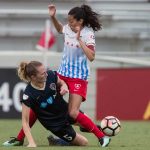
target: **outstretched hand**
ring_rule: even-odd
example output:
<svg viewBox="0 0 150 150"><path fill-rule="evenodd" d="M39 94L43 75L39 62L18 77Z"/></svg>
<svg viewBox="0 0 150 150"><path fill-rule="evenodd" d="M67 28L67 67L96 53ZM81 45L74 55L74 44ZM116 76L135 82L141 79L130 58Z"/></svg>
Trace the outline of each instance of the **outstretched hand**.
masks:
<svg viewBox="0 0 150 150"><path fill-rule="evenodd" d="M49 11L49 15L52 17L54 17L56 13L56 9L55 5L52 4L48 6Z"/></svg>

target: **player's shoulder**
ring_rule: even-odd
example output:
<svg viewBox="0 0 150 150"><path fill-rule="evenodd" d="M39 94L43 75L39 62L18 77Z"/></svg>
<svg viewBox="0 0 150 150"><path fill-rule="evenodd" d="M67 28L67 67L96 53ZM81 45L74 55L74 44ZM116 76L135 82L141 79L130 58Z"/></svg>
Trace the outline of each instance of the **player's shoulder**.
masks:
<svg viewBox="0 0 150 150"><path fill-rule="evenodd" d="M47 72L48 76L53 76L57 75L57 72L54 70L48 70Z"/></svg>
<svg viewBox="0 0 150 150"><path fill-rule="evenodd" d="M73 34L71 33L73 32L68 24L67 24L63 26L63 33L69 34Z"/></svg>
<svg viewBox="0 0 150 150"><path fill-rule="evenodd" d="M57 71L52 70L48 70L47 73L48 74L47 78L47 82L57 82Z"/></svg>
<svg viewBox="0 0 150 150"><path fill-rule="evenodd" d="M66 30L67 28L69 31L70 27L68 24L66 24L62 27Z"/></svg>
<svg viewBox="0 0 150 150"><path fill-rule="evenodd" d="M28 83L24 91L24 93L28 93L29 92L31 87L30 84L31 83Z"/></svg>
<svg viewBox="0 0 150 150"><path fill-rule="evenodd" d="M83 29L83 34L94 34L94 30L90 27L85 26Z"/></svg>
<svg viewBox="0 0 150 150"><path fill-rule="evenodd" d="M30 96L31 92L31 88L30 84L28 84L25 89L23 93L22 101L23 100L28 100Z"/></svg>
<svg viewBox="0 0 150 150"><path fill-rule="evenodd" d="M32 87L30 83L26 86L26 87L24 91L24 93L28 94L31 93L33 88Z"/></svg>

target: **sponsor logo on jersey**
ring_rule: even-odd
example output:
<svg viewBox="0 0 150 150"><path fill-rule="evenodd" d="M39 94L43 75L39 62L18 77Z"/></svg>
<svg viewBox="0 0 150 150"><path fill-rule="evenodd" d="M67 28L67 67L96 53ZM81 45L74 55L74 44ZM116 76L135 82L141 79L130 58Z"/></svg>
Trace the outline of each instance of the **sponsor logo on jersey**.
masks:
<svg viewBox="0 0 150 150"><path fill-rule="evenodd" d="M95 39L95 36L94 35L90 35L91 40L92 39Z"/></svg>
<svg viewBox="0 0 150 150"><path fill-rule="evenodd" d="M29 96L25 94L23 94L23 100L27 100Z"/></svg>
<svg viewBox="0 0 150 150"><path fill-rule="evenodd" d="M49 87L51 88L49 89L56 90L56 84L55 83L51 83Z"/></svg>
<svg viewBox="0 0 150 150"><path fill-rule="evenodd" d="M48 105L49 104L52 104L53 102L53 98L51 97L50 96L47 100Z"/></svg>
<svg viewBox="0 0 150 150"><path fill-rule="evenodd" d="M42 102L40 105L41 108L46 108L48 104L46 102Z"/></svg>
<svg viewBox="0 0 150 150"><path fill-rule="evenodd" d="M45 101L47 102L41 102L40 107L42 108L46 108L48 105L53 103L53 99L54 98L50 97Z"/></svg>

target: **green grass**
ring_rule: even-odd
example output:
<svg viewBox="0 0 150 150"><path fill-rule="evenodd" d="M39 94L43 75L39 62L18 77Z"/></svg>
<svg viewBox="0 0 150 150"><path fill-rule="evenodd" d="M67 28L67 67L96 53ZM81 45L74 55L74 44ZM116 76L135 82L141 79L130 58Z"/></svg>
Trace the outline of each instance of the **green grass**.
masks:
<svg viewBox="0 0 150 150"><path fill-rule="evenodd" d="M146 150L150 149L150 122L139 121L125 122L121 121L122 126L122 130L121 131L117 136L113 137L112 138L111 144L106 148L104 149L111 150ZM82 134L86 136L89 141L89 146L85 147L73 147L75 146L67 147L52 146L50 147L48 146L47 137L50 133L43 128L38 121L33 128L32 133L36 142L37 146L36 150L60 150L58 149L64 150L68 149L69 150L96 150L102 149L102 148L98 146L98 144L97 140L93 134L87 133ZM3 147L2 144L5 141L11 136L16 136L18 131L21 127L21 120L2 120L1 118L0 123L0 150L17 150L23 149L21 150L26 150L27 141L25 140L24 146L22 147ZM75 129L78 131L78 128Z"/></svg>

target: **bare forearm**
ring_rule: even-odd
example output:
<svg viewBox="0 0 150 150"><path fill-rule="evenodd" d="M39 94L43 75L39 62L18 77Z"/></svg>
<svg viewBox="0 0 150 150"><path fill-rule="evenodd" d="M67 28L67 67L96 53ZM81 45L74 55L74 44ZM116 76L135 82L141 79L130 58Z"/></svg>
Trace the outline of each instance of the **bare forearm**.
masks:
<svg viewBox="0 0 150 150"><path fill-rule="evenodd" d="M23 123L23 129L28 141L29 145L35 145L35 143L31 133L29 125L25 123Z"/></svg>
<svg viewBox="0 0 150 150"><path fill-rule="evenodd" d="M59 83L60 87L64 85L66 85L66 83L62 80L60 80Z"/></svg>
<svg viewBox="0 0 150 150"><path fill-rule="evenodd" d="M91 61L93 61L95 58L95 52L91 50L91 49L87 47L85 43L80 39L78 40L80 44L80 45L88 59Z"/></svg>
<svg viewBox="0 0 150 150"><path fill-rule="evenodd" d="M52 16L51 19L56 29L59 33L62 33L63 26L62 25L56 18L55 16Z"/></svg>

